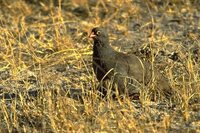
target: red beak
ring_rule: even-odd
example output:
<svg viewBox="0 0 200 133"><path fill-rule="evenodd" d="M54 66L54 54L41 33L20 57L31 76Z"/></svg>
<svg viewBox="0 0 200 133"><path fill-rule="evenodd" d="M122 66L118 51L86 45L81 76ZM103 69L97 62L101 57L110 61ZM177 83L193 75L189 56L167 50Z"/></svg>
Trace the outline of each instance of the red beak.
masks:
<svg viewBox="0 0 200 133"><path fill-rule="evenodd" d="M95 36L94 32L91 32L89 36L89 38L94 38L96 35Z"/></svg>

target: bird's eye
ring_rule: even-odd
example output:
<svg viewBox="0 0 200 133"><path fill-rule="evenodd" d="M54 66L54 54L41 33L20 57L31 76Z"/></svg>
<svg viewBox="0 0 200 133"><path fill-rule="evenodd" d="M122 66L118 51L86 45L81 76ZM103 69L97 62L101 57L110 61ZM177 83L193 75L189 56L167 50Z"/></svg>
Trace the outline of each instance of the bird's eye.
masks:
<svg viewBox="0 0 200 133"><path fill-rule="evenodd" d="M98 30L96 34L99 35L102 33L99 31Z"/></svg>

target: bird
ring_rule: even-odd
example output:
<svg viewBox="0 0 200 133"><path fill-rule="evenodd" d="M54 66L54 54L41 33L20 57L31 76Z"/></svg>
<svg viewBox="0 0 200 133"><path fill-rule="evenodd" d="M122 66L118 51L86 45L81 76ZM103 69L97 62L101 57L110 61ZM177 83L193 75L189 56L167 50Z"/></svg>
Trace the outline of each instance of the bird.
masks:
<svg viewBox="0 0 200 133"><path fill-rule="evenodd" d="M106 28L102 27L96 27L92 29L90 35L89 33L89 38L93 39L93 57L92 63L93 69L97 79L101 84L97 87L97 90L101 92L103 96L106 96L108 92L108 87L109 83L113 83L112 87L111 88L112 91L116 91L119 95L122 95L127 94L128 96L132 96L136 94L137 98L138 98L140 94L140 90L146 86L150 83L158 83L157 88L163 92L168 95L171 91L171 87L169 83L169 80L160 73L154 69L153 68L150 62L144 60L139 58L139 57L134 54L129 54L117 51L110 45L109 40L109 36Z"/></svg>

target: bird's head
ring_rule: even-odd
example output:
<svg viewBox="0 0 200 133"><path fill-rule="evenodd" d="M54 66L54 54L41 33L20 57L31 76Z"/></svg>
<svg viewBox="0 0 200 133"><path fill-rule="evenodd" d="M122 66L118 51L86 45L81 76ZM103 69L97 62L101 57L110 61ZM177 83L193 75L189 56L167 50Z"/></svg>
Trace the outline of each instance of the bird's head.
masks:
<svg viewBox="0 0 200 133"><path fill-rule="evenodd" d="M108 39L108 34L106 30L106 29L98 27L94 28L93 28L89 36L91 38L95 41L93 42L99 42L104 44L104 45L108 44L109 38Z"/></svg>

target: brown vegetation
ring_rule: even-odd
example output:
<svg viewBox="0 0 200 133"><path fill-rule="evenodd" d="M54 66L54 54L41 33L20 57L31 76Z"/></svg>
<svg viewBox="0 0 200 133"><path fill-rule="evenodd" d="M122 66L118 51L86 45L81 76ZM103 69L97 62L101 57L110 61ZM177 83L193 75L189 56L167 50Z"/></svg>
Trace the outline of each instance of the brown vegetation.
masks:
<svg viewBox="0 0 200 133"><path fill-rule="evenodd" d="M51 0L47 2L44 0L1 0L0 5L0 86L1 95L4 93L11 94L11 92L19 96L11 100L0 99L0 132L65 132L69 131L82 132L159 132L200 132L200 88L199 64L200 28L200 15L199 0L169 0L165 1L157 0L144 0L140 1L136 0L84 0L80 2L79 0ZM133 52L145 60L149 60L155 68L168 78L173 89L176 92L174 101L168 102L158 99L153 102L149 99L149 94L156 91L153 84L141 92L140 101L131 101L129 98L125 99L113 100L112 98L105 100L99 98L95 90L98 83L92 69L92 41L88 39L87 34L94 27L101 25L106 26L109 30L111 43L116 50L130 53ZM73 88L81 89L84 93L83 102L76 101L66 96L68 92L58 91L64 88ZM34 98L26 95L26 90L43 90Z"/></svg>

